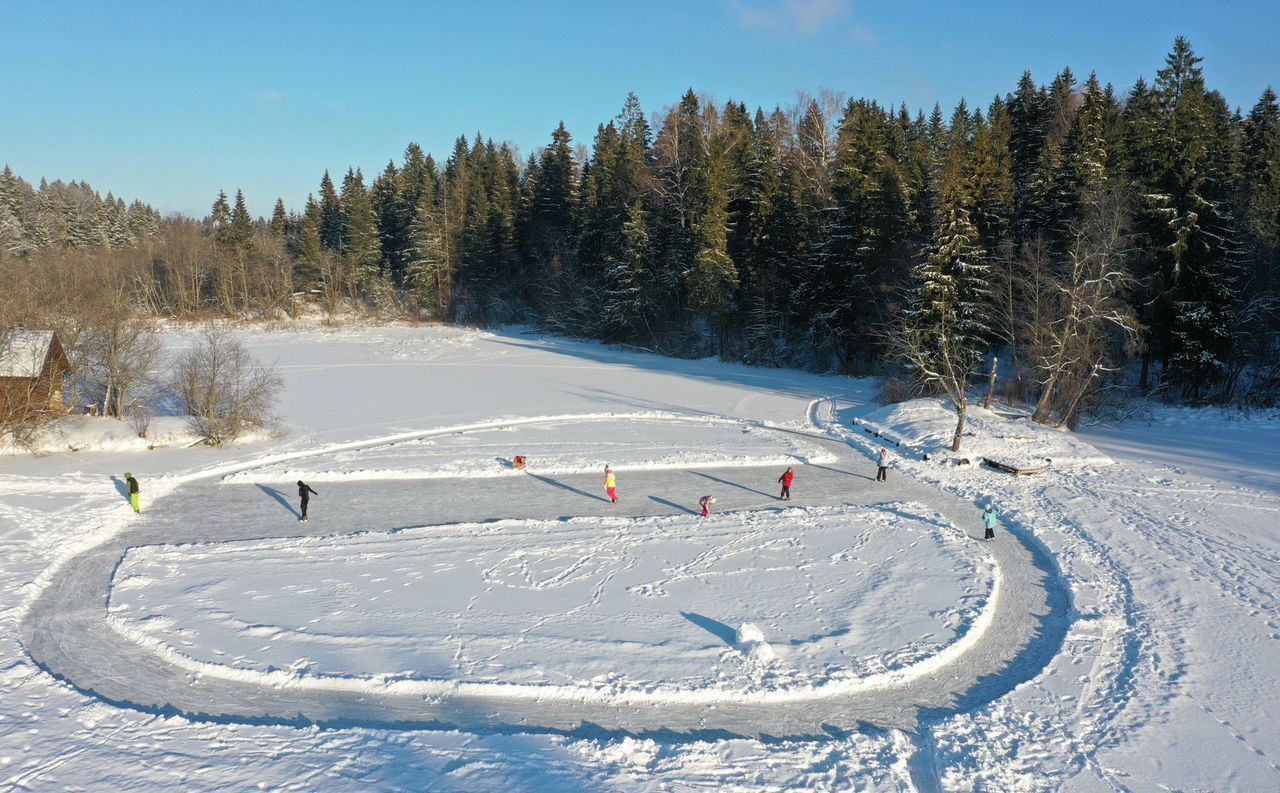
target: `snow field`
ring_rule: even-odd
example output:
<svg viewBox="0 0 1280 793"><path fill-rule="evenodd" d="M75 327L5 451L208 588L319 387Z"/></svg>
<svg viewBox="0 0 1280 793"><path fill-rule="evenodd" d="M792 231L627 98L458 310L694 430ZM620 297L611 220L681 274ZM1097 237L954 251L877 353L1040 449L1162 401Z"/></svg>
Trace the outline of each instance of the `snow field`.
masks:
<svg viewBox="0 0 1280 793"><path fill-rule="evenodd" d="M1014 478L976 467L954 468L947 453L938 454L954 426L954 415L931 399L858 414L924 441L901 457L903 472L978 503L996 502L1004 511L1004 521L1051 549L1059 580L1071 591L1062 644L1040 673L1004 697L936 724L929 731L944 790L1160 790L1173 778L1194 789L1253 791L1272 788L1280 777L1280 736L1272 727L1273 690L1278 670L1263 647L1280 639L1275 614L1280 613L1280 553L1271 527L1278 512L1274 473L1264 469L1280 443L1280 426L1273 420L1205 415L1185 429L1186 411L1168 410L1149 427L1097 428L1085 437L1042 429L1033 440L1054 463L1045 475ZM1011 454L1004 438L1022 424L982 412L962 456ZM880 441L857 428L839 430L868 449ZM825 415L827 427L848 424L853 412ZM1183 461L1194 461L1211 475L1189 476ZM1115 461L1136 454L1170 462ZM919 459L925 449L936 453L929 463Z"/></svg>
<svg viewBox="0 0 1280 793"><path fill-rule="evenodd" d="M309 674L568 686L611 691L662 691L682 697L704 687L723 691L844 687L870 675L903 669L937 653L967 632L990 596L991 568L962 538L927 519L919 504L862 508L819 508L719 514L714 521L692 522L686 517L616 518L450 525L378 534L184 546L149 546L132 549L116 573L109 603L114 627L200 662L256 671L291 669ZM777 663L763 663L735 640L732 626L748 620L762 626Z"/></svg>
<svg viewBox="0 0 1280 793"><path fill-rule="evenodd" d="M642 355L586 344L440 327L240 332L260 359L280 362L287 386L280 408L289 436L238 448L61 454L0 460L0 789L278 790L671 790L1258 791L1280 784L1280 733L1275 730L1280 559L1276 536L1278 423L1265 418L1157 411L1153 422L1022 439L1027 425L975 411L963 457L1044 443L1028 455L1056 461L1041 477L1018 478L919 459L948 441L954 418L927 400L887 409L869 403L875 383ZM1022 599L1042 588L1061 600L1029 627L977 614L962 637L907 670L937 663L917 684L964 673L985 658L1009 658L976 684L960 681L961 697L924 713L918 729L833 731L800 740L661 731L637 736L596 727L541 734L536 723L565 724L565 704L467 699L430 730L375 727L431 704L386 696L387 686L417 685L403 676L320 678L315 647L284 653L315 636L240 636L213 613L221 596L238 622L271 600L296 599L329 627L352 615L326 613L318 592L249 599L276 564L302 565L293 517L252 481L204 490L206 482L268 463L309 464L312 456L419 439L436 428L563 415L719 416L810 432L805 416L855 448L839 461L801 469L794 509L847 509L869 516L887 500L926 505L926 521L945 503L962 501L955 524L977 534L977 504L995 500L1006 513L995 543L978 547L1003 560L988 603ZM355 524L338 513L341 496L378 531L497 517L555 526L557 516L646 521L696 508L696 496L713 491L728 514L772 508L772 472L726 469L620 472L624 500L617 509L597 502L597 473L544 475L578 492L530 477L335 481L320 486L309 531L336 539L316 545L313 564L361 568L341 590L404 629L370 561L352 555ZM181 593L176 574L135 581L137 592L173 591L173 608L188 610L250 650L236 669L230 657L173 675L157 653L182 650L182 623L131 623L144 609L117 615L156 644L147 651L105 625L107 581L134 537L129 564L150 554L182 567L184 550L209 556L193 566L214 589ZM121 664L90 654L105 676L78 690L27 655L33 645L71 651L97 627ZM689 706L741 736L806 728L787 704L769 703L726 719L731 704ZM882 441L848 425L853 417L902 431L887 492L837 471L873 474L869 453ZM686 712L659 702L631 705L614 702L569 713L697 729ZM714 614L727 627L721 653L746 670L735 628L752 621L772 649L787 650L789 638L752 613ZM65 584L74 597L40 637L22 636L32 605ZM889 701L864 691L843 714L822 712L842 698L801 702L801 710L843 720L888 713ZM475 494L497 485L517 488L489 514L447 498L451 486L476 479ZM98 588L60 579L59 571L96 546L108 560ZM505 582L546 581L567 563L552 555L502 567ZM140 474L147 513L135 520L108 477L128 469ZM230 505L211 495L242 492L268 506L234 513L254 518L235 527L217 524ZM258 718L264 712L313 715L330 730ZM403 491L406 505L378 516L369 503ZM138 708L173 693L192 694L174 710ZM431 554L406 543L392 546L429 567ZM534 690L564 684L546 683L474 683ZM587 421L605 444L618 425ZM261 671L292 656L315 664ZM380 471L434 470L390 460ZM394 661L371 626L368 646ZM375 469L352 457L340 474ZM1016 551L1027 544L1032 589ZM905 487L911 479L932 483L948 493ZM502 448L495 432L491 458L525 452ZM959 663L944 658L980 636ZM291 496L288 479L260 482ZM243 675L247 680L221 686L215 674ZM260 565L246 550L275 548ZM163 501L187 499L193 499L168 515ZM237 714L210 718L211 703Z"/></svg>
<svg viewBox="0 0 1280 793"><path fill-rule="evenodd" d="M927 453L941 463L965 458L977 467L985 456L1017 467L1092 468L1113 464L1114 460L1069 431L1035 424L1024 418L1010 419L976 405L969 406L966 418L966 433L960 454L950 452L956 423L955 413L934 399L920 399L882 407L848 416L858 422L854 429L863 433L868 444L887 446L894 455L908 454L914 460Z"/></svg>
<svg viewBox="0 0 1280 793"><path fill-rule="evenodd" d="M300 459L260 466L226 476L227 482L331 481L516 476L526 473L513 467L513 458L520 454L530 459L529 471L552 475L599 472L607 462L620 470L653 470L707 466L755 466L834 462L834 454L798 434L717 416L694 417L657 413L545 417L536 423L526 420L497 427L462 430L382 445L307 456Z"/></svg>

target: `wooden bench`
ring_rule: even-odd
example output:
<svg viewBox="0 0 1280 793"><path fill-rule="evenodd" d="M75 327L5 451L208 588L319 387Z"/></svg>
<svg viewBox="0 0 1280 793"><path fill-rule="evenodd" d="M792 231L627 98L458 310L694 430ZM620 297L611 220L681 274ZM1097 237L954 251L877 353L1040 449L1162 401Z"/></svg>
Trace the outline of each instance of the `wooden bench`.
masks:
<svg viewBox="0 0 1280 793"><path fill-rule="evenodd" d="M1041 467L1018 467L997 461L983 456L982 461L983 465L993 468L999 471L1015 475L1031 475L1041 473L1044 469Z"/></svg>

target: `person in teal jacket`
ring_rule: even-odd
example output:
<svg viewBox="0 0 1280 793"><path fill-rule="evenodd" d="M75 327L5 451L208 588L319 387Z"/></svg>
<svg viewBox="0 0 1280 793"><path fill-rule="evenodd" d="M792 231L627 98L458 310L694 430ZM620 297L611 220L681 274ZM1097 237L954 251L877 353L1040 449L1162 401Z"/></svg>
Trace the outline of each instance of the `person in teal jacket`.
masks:
<svg viewBox="0 0 1280 793"><path fill-rule="evenodd" d="M985 533L984 540L994 540L994 531L1001 513L999 509L994 506L994 504L989 504L986 509L982 514L982 520L985 527Z"/></svg>

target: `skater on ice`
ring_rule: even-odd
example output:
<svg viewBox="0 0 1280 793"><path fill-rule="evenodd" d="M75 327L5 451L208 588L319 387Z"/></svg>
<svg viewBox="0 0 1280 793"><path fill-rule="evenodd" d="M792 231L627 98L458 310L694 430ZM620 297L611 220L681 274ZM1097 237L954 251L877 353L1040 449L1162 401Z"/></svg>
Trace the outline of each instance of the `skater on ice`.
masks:
<svg viewBox="0 0 1280 793"><path fill-rule="evenodd" d="M318 493L300 479L297 483L300 500L300 514L299 521L304 522L308 520L307 514L309 499L310 495L318 495Z"/></svg>
<svg viewBox="0 0 1280 793"><path fill-rule="evenodd" d="M125 476L129 497L130 503L135 513L140 513L140 488L138 482L132 473L126 472Z"/></svg>
<svg viewBox="0 0 1280 793"><path fill-rule="evenodd" d="M999 509L993 504L989 504L986 509L982 514L982 518L985 529L984 540L994 540L994 531L1001 513Z"/></svg>
<svg viewBox="0 0 1280 793"><path fill-rule="evenodd" d="M781 492L779 498L782 500L790 500L790 489L793 483L795 474L792 467L788 467L784 473L779 477L778 481L781 485Z"/></svg>
<svg viewBox="0 0 1280 793"><path fill-rule="evenodd" d="M890 460L887 448L881 448L878 455L877 462L878 469L876 479L876 481L887 481L887 471L890 466Z"/></svg>
<svg viewBox="0 0 1280 793"><path fill-rule="evenodd" d="M617 490L617 480L614 472L607 463L604 470L604 483L607 495L613 503L617 503L618 499Z"/></svg>
<svg viewBox="0 0 1280 793"><path fill-rule="evenodd" d="M716 504L716 500L713 496L705 495L699 501L702 511L700 515L702 517L708 517L710 514L710 508Z"/></svg>

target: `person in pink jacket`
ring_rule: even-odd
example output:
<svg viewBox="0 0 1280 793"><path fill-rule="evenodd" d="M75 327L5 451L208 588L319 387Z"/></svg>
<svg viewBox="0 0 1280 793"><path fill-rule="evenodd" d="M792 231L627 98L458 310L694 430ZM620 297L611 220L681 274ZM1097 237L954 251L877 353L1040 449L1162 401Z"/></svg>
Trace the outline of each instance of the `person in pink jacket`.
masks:
<svg viewBox="0 0 1280 793"><path fill-rule="evenodd" d="M710 514L710 508L715 505L716 500L713 496L707 495L698 500L702 510L700 517L708 517Z"/></svg>

